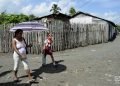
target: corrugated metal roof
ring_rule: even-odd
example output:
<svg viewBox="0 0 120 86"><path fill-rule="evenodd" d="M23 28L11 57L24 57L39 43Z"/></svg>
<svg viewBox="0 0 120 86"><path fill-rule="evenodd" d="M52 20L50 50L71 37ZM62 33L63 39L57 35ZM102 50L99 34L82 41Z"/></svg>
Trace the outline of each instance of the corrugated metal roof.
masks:
<svg viewBox="0 0 120 86"><path fill-rule="evenodd" d="M40 17L33 19L36 20L41 20L43 18L53 18L58 19L65 18L70 19L72 17L65 14L59 13L57 14L52 14Z"/></svg>

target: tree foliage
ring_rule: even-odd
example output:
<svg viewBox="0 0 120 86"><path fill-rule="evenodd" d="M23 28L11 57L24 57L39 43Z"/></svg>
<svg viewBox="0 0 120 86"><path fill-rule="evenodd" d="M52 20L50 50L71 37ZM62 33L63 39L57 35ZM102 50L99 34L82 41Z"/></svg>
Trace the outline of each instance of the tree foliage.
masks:
<svg viewBox="0 0 120 86"><path fill-rule="evenodd" d="M120 33L120 25L117 25L117 29Z"/></svg>
<svg viewBox="0 0 120 86"><path fill-rule="evenodd" d="M72 16L76 14L77 13L74 7L71 7L69 11L69 15Z"/></svg>
<svg viewBox="0 0 120 86"><path fill-rule="evenodd" d="M0 15L0 24L14 23L18 23L22 22L29 21L33 20L35 17L33 14L29 15L19 14L7 14L6 12L2 12Z"/></svg>
<svg viewBox="0 0 120 86"><path fill-rule="evenodd" d="M53 4L52 9L51 7L50 13L52 11L53 14L56 14L60 12L58 11L62 11L61 10L60 6L59 8L57 4Z"/></svg>

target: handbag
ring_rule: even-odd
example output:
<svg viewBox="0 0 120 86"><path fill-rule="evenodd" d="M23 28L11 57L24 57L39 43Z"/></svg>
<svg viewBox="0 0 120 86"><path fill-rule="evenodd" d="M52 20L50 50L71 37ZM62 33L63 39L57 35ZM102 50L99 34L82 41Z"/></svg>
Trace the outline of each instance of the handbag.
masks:
<svg viewBox="0 0 120 86"><path fill-rule="evenodd" d="M25 50L26 48L26 54L28 54L28 50L26 46Z"/></svg>
<svg viewBox="0 0 120 86"><path fill-rule="evenodd" d="M26 48L26 54L28 54L27 44L24 38L23 37L24 42L26 45L25 50Z"/></svg>

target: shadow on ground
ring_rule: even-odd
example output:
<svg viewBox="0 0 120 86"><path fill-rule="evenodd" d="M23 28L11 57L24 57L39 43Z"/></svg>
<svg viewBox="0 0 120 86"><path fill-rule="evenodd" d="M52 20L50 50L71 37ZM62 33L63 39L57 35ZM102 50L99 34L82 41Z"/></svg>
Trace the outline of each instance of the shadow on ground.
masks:
<svg viewBox="0 0 120 86"><path fill-rule="evenodd" d="M56 64L58 65L54 66L53 65L52 63L48 64L47 63L45 67L42 67L41 65L41 67L37 69L33 69L32 72L33 70L32 75L35 80L36 79L38 78L43 79L40 75L41 74L44 72L45 73L58 73L62 72L66 70L66 66L62 64L60 64L58 63L65 61L63 60L58 60L60 61L56 61ZM23 78L28 76L26 75L24 76L19 77L19 78Z"/></svg>
<svg viewBox="0 0 120 86"><path fill-rule="evenodd" d="M1 69L3 66L0 66Z"/></svg>
<svg viewBox="0 0 120 86"><path fill-rule="evenodd" d="M12 72L12 70L8 70L10 71L5 71L1 73L0 72L0 77L5 76L7 74ZM1 85L0 84L0 86L1 86Z"/></svg>
<svg viewBox="0 0 120 86"><path fill-rule="evenodd" d="M8 82L4 83L0 83L0 86L31 86L31 84L25 83L19 83L11 82Z"/></svg>

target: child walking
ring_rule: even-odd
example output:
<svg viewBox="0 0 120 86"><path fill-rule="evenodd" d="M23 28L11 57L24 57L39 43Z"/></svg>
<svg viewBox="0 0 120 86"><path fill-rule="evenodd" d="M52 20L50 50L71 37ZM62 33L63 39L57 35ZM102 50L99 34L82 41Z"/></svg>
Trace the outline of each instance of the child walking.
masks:
<svg viewBox="0 0 120 86"><path fill-rule="evenodd" d="M52 37L53 36L49 33L47 33L47 37L44 42L43 50L42 55L43 53L42 60L42 66L45 66L46 64L46 56L49 55L50 55L52 62L53 65L55 66L56 65L55 62L53 55L53 52L51 46L53 42Z"/></svg>

